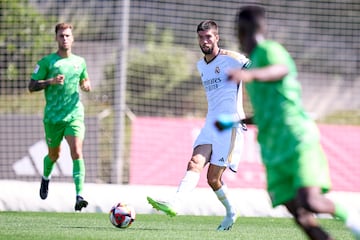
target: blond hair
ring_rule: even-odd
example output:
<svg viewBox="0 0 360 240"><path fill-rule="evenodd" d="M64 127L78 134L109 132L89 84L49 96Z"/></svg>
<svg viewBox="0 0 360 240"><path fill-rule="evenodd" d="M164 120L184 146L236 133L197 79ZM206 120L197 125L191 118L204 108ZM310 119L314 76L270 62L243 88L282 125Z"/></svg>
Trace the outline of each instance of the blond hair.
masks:
<svg viewBox="0 0 360 240"><path fill-rule="evenodd" d="M58 31L61 30L68 29L68 28L72 30L73 28L73 26L69 23L58 23L55 27L55 33L56 35Z"/></svg>

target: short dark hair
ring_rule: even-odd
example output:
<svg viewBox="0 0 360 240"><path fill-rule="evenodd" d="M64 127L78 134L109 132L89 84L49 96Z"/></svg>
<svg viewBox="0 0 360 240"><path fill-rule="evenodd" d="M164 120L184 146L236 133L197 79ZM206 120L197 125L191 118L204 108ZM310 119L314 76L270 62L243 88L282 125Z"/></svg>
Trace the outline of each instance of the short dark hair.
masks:
<svg viewBox="0 0 360 240"><path fill-rule="evenodd" d="M238 11L236 18L236 24L238 28L240 28L239 24L240 25L250 27L253 31L257 31L261 26L261 24L265 17L265 8L264 8L260 6L252 5L248 5L250 6L245 6L240 8ZM240 31L242 29L237 29Z"/></svg>
<svg viewBox="0 0 360 240"><path fill-rule="evenodd" d="M58 31L61 30L68 29L68 28L72 30L73 26L69 23L58 23L55 27L55 33L56 35Z"/></svg>
<svg viewBox="0 0 360 240"><path fill-rule="evenodd" d="M217 35L218 33L218 26L216 22L212 20L205 20L201 22L197 27L197 32L203 31L214 30Z"/></svg>

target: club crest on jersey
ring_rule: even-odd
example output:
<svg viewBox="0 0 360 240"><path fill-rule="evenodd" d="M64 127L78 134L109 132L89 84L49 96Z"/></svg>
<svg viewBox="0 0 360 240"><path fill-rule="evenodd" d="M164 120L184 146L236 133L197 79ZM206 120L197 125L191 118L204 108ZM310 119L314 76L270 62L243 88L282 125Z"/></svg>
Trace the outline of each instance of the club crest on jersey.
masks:
<svg viewBox="0 0 360 240"><path fill-rule="evenodd" d="M78 65L74 65L75 72L76 70L77 72L80 68L80 66Z"/></svg>
<svg viewBox="0 0 360 240"><path fill-rule="evenodd" d="M218 74L220 73L220 69L218 65L215 69L215 73Z"/></svg>

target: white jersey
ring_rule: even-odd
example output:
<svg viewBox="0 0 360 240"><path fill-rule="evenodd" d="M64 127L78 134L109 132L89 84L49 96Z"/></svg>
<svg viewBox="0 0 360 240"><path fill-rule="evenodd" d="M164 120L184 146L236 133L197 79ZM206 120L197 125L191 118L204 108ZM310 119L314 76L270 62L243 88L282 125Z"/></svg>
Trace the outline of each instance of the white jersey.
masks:
<svg viewBox="0 0 360 240"><path fill-rule="evenodd" d="M245 117L242 100L242 83L238 84L228 80L227 73L229 69L246 67L249 61L245 56L236 52L221 49L218 55L213 60L208 63L203 58L196 64L201 77L203 86L206 92L208 107L207 120L213 119L222 114L238 114L242 120Z"/></svg>
<svg viewBox="0 0 360 240"><path fill-rule="evenodd" d="M235 114L239 115L241 119L245 118L242 102L242 84L237 84L227 79L227 71L233 68L241 68L246 67L249 61L245 56L235 52L224 50L220 50L219 54L210 62L208 63L203 59L198 62L197 66L200 73L203 85L206 93L208 104L208 112L204 126L201 130L199 135L195 141L194 147L205 144L212 144L212 150L210 163L219 166L228 167L236 173L241 156L243 143L243 135L241 127L234 128L230 131L219 132L214 126L215 120L220 114Z"/></svg>

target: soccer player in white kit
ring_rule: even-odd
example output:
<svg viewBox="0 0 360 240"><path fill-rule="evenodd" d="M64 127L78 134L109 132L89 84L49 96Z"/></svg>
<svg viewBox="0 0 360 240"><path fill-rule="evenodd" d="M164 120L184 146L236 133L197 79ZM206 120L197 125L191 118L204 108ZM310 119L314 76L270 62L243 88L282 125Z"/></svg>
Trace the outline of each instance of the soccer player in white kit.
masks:
<svg viewBox="0 0 360 240"><path fill-rule="evenodd" d="M175 216L177 207L181 202L181 197L193 190L198 183L200 177L200 173L208 162L209 164L207 178L208 183L215 193L219 200L224 206L226 210L226 215L224 219L216 229L220 231L230 230L237 218L237 212L231 200L228 196L228 190L222 179L223 172L228 168L235 172L237 171L243 145L243 131L246 130L246 126L242 125L235 127L230 131L219 132L214 125L215 121L220 114L232 114L237 115L241 119L245 119L242 103L242 84L237 84L227 80L227 70L234 68L246 68L250 61L244 56L238 53L222 49L218 46L219 37L217 23L211 20L205 20L200 23L197 28L198 40L200 48L205 56L197 63L197 67L200 74L203 86L207 96L208 108L205 124L195 142L192 156L188 164L186 173L180 184L174 197L169 202L158 201L148 197L148 202L156 209L164 212L170 216Z"/></svg>

